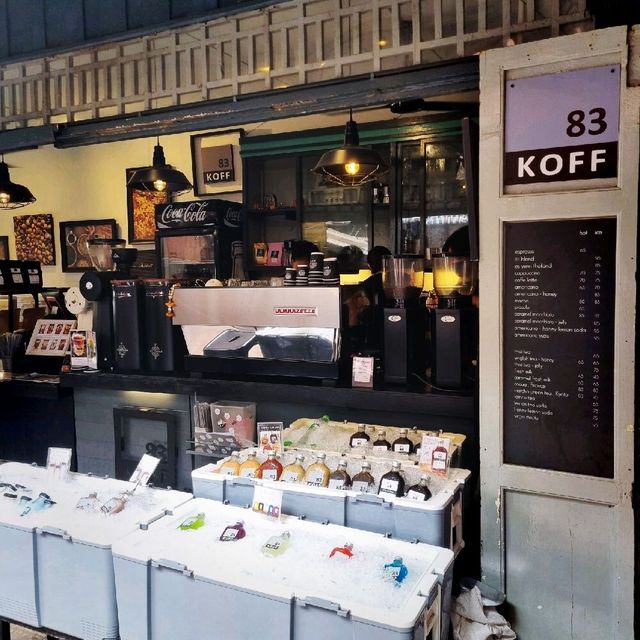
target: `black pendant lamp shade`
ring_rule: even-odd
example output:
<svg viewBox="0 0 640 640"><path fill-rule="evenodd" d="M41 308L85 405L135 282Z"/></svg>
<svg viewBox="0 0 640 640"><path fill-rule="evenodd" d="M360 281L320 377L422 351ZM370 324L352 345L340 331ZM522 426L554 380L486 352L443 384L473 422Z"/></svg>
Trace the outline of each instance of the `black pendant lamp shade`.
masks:
<svg viewBox="0 0 640 640"><path fill-rule="evenodd" d="M354 121L350 109L350 116L345 128L344 147L325 152L314 168L313 172L324 176L331 182L344 186L358 186L375 180L380 176L388 171L389 166L376 151L359 145L359 136L356 122Z"/></svg>
<svg viewBox="0 0 640 640"><path fill-rule="evenodd" d="M36 199L27 187L11 182L9 172L9 167L2 156L0 163L0 209L13 209L23 207L36 201Z"/></svg>
<svg viewBox="0 0 640 640"><path fill-rule="evenodd" d="M178 194L186 192L192 189L192 185L183 173L173 168L166 163L163 149L158 140L154 147L153 162L152 166L139 169L133 173L126 186L139 190L156 191Z"/></svg>

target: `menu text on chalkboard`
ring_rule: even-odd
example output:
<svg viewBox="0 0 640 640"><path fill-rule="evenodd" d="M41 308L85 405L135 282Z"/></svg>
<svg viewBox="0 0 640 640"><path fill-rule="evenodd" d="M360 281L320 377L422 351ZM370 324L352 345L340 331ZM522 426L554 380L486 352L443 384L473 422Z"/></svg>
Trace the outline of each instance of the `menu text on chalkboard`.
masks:
<svg viewBox="0 0 640 640"><path fill-rule="evenodd" d="M505 463L601 477L613 477L613 406L616 218L590 218L592 219L509 223L504 224L503 335L503 442Z"/></svg>

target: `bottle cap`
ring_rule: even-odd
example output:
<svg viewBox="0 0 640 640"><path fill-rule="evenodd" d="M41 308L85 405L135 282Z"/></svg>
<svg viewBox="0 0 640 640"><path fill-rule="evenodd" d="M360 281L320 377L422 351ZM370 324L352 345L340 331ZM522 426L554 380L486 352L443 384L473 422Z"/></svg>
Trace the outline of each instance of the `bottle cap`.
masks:
<svg viewBox="0 0 640 640"><path fill-rule="evenodd" d="M344 548L351 550L353 549L353 544L349 542L347 542L344 544Z"/></svg>
<svg viewBox="0 0 640 640"><path fill-rule="evenodd" d="M318 461L324 461L326 458L326 453L322 452L321 452L316 455Z"/></svg>
<svg viewBox="0 0 640 640"><path fill-rule="evenodd" d="M256 452L254 451L248 453L247 458L255 458L256 456Z"/></svg>
<svg viewBox="0 0 640 640"><path fill-rule="evenodd" d="M276 457L276 453L272 451L268 453L268 459L275 459Z"/></svg>
<svg viewBox="0 0 640 640"><path fill-rule="evenodd" d="M423 481L428 482L430 478L427 474L422 474L420 480Z"/></svg>
<svg viewBox="0 0 640 640"><path fill-rule="evenodd" d="M296 461L300 462L301 463L304 461L305 457L303 454L298 454L296 457Z"/></svg>
<svg viewBox="0 0 640 640"><path fill-rule="evenodd" d="M397 556L394 558L394 562L398 562L402 563L403 559L401 556Z"/></svg>
<svg viewBox="0 0 640 640"><path fill-rule="evenodd" d="M367 461L363 461L362 464L362 469L371 469L371 463Z"/></svg>
<svg viewBox="0 0 640 640"><path fill-rule="evenodd" d="M399 432L401 437L406 437L408 432L409 431L405 428L399 430L401 431Z"/></svg>
<svg viewBox="0 0 640 640"><path fill-rule="evenodd" d="M358 424L358 431L366 432L366 424L362 423Z"/></svg>
<svg viewBox="0 0 640 640"><path fill-rule="evenodd" d="M291 535L289 531L287 530L286 530L282 532L281 537L286 538L290 538Z"/></svg>
<svg viewBox="0 0 640 640"><path fill-rule="evenodd" d="M234 451L231 453L231 457L237 459L241 458L240 457L240 455L239 451Z"/></svg>
<svg viewBox="0 0 640 640"><path fill-rule="evenodd" d="M398 461L393 461L392 466L392 470L395 471L400 471L401 467L401 463Z"/></svg>
<svg viewBox="0 0 640 640"><path fill-rule="evenodd" d="M384 437L386 434L387 433L383 430L378 430L377 434L379 438L380 437Z"/></svg>
<svg viewBox="0 0 640 640"><path fill-rule="evenodd" d="M347 462L346 460L340 460L338 466L340 468L346 468L348 463Z"/></svg>

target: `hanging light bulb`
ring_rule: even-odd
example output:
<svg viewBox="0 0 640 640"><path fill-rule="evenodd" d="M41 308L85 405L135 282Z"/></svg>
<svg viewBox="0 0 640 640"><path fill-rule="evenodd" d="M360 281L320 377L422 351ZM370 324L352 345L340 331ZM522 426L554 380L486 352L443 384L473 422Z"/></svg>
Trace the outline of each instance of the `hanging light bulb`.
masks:
<svg viewBox="0 0 640 640"><path fill-rule="evenodd" d="M159 137L157 143L154 147L153 162L152 166L139 169L135 171L128 181L127 186L135 189L151 191L168 192L174 194L178 194L186 192L192 189L192 185L183 173L173 168L166 163L163 149L159 142Z"/></svg>
<svg viewBox="0 0 640 640"><path fill-rule="evenodd" d="M0 163L0 209L11 209L23 207L36 201L36 199L27 187L11 182L9 172L9 167L4 160L3 154Z"/></svg>
<svg viewBox="0 0 640 640"><path fill-rule="evenodd" d="M344 186L358 186L375 180L380 176L388 171L389 167L377 152L369 148L360 146L357 125L352 116L352 111L350 108L350 116L345 128L344 146L324 153L313 169L314 173L322 175L332 182Z"/></svg>

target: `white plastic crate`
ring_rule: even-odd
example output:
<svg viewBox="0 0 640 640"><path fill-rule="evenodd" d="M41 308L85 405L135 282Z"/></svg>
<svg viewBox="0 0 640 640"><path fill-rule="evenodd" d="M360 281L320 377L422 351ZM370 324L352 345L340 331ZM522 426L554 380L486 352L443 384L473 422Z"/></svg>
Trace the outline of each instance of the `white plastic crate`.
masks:
<svg viewBox="0 0 640 640"><path fill-rule="evenodd" d="M451 549L457 554L464 546L462 530L462 491L470 472L462 469L450 469L448 479L430 473L429 487L433 494L430 500L423 502L390 496L381 497L376 495L287 483L225 475L215 472L219 465L209 464L192 472L192 489L195 497L203 497L226 502L238 506L245 506L251 503L255 484L276 487L284 492L282 507L284 513L322 523L326 522L385 534L398 539L421 542ZM354 454L343 456L327 454L326 464L333 470L340 460L348 460L347 471L352 478L360 469L363 457ZM407 488L418 481L423 473L413 462L405 461L402 466ZM390 462L370 459L373 475L377 479L390 469ZM288 449L280 459L283 466L293 461L300 450ZM257 450L248 449L239 453L243 462L249 453ZM305 466L313 461L313 456L308 454ZM257 460L264 461L264 455L257 454Z"/></svg>
<svg viewBox="0 0 640 640"><path fill-rule="evenodd" d="M197 498L175 510L173 514L150 525L147 531L137 531L115 543L113 549L121 640L174 640L178 638L200 638L244 640L324 640L329 638L357 640L446 639L447 626L441 616L448 615L453 553L433 546L387 539L380 535L332 525L323 525L285 516L279 521L253 511ZM288 529L291 535L290 547L280 557L267 557L260 551L267 539ZM409 573L401 586L384 579L383 565L401 555ZM242 519L247 535L240 540L220 542L222 530ZM185 519L199 513L205 514L205 525L198 530L181 531L178 527ZM332 548L351 542L355 556L328 558Z"/></svg>
<svg viewBox="0 0 640 640"><path fill-rule="evenodd" d="M87 513L74 509L79 499L95 491L101 503L133 487L132 483L71 473L69 481L52 480L44 468L18 463L0 464L0 482L19 483L31 489L34 498L44 490L57 504L45 510L21 517L16 500L0 495L0 616L36 627L43 627L88 640L118 638L118 627L111 545L117 539L129 533L142 523L149 523L164 515L165 511L192 499L191 493L139 487L130 498L124 510L118 514L107 516L97 513Z"/></svg>

